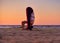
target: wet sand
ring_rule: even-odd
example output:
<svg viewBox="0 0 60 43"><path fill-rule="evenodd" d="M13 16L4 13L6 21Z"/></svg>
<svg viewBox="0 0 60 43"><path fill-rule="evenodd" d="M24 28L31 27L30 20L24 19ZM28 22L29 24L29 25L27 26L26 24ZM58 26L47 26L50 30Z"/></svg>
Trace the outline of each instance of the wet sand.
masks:
<svg viewBox="0 0 60 43"><path fill-rule="evenodd" d="M51 28L53 29L33 29L32 31L28 30L21 30L21 28L17 28L13 29L3 28L5 29L0 29L0 43L60 43L60 29L53 28L55 29Z"/></svg>

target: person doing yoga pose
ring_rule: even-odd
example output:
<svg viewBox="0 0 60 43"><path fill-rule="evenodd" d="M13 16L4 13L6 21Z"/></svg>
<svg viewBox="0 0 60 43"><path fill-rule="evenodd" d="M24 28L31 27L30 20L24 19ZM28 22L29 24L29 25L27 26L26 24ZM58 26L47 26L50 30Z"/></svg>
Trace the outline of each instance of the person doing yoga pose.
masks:
<svg viewBox="0 0 60 43"><path fill-rule="evenodd" d="M23 21L22 24L22 28L26 22L27 24L27 28L25 29L29 30L27 29L32 30L35 18L33 10L31 7L27 7L26 9L26 13L27 21Z"/></svg>

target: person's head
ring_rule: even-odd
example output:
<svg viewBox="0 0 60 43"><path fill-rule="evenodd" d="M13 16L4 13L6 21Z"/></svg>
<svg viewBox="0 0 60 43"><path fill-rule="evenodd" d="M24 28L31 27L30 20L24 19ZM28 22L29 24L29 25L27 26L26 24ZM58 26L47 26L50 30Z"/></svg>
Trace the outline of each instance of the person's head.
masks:
<svg viewBox="0 0 60 43"><path fill-rule="evenodd" d="M33 11L34 10L30 7L27 7L26 10L26 14L31 14Z"/></svg>

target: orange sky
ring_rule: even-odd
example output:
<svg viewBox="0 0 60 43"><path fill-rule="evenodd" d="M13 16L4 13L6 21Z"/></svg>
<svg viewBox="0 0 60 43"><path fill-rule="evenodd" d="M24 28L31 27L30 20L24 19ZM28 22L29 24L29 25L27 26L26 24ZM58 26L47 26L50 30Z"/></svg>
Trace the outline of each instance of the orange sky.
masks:
<svg viewBox="0 0 60 43"><path fill-rule="evenodd" d="M50 0L52 1L48 0L44 1L46 0L41 1L43 0L11 0L13 1L9 0L3 0L0 5L1 6L0 9L1 9L0 12L0 25L20 25L21 23L21 21L26 20L26 15L25 17L26 13L26 7L31 6L33 8L35 15L35 23L33 24L38 25L60 25L60 1L54 1Z"/></svg>

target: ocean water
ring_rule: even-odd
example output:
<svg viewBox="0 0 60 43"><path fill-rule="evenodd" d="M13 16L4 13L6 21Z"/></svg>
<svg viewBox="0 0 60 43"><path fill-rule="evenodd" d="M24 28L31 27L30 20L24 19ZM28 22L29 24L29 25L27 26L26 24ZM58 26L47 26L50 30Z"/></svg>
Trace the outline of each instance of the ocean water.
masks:
<svg viewBox="0 0 60 43"><path fill-rule="evenodd" d="M60 29L60 25L35 25L34 28L46 29L46 28L49 29L55 28L56 29Z"/></svg>
<svg viewBox="0 0 60 43"><path fill-rule="evenodd" d="M18 25L0 25L0 28L20 28L22 26Z"/></svg>
<svg viewBox="0 0 60 43"><path fill-rule="evenodd" d="M41 29L48 28L59 28L60 30L60 25L34 25L33 28L43 28ZM21 25L0 25L0 28L21 28Z"/></svg>

